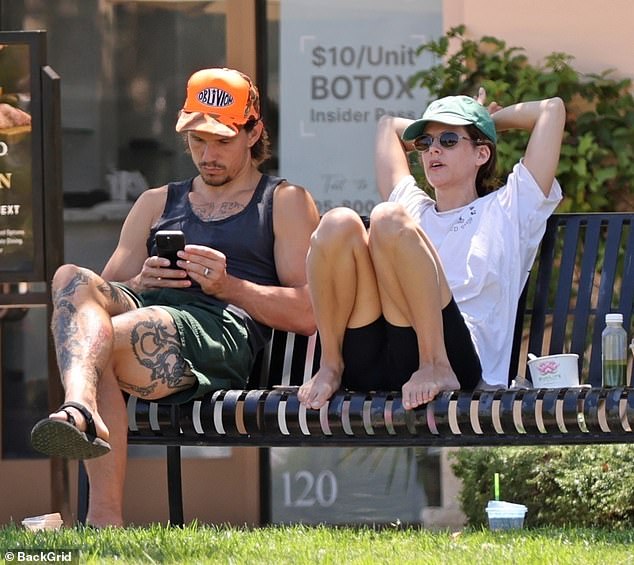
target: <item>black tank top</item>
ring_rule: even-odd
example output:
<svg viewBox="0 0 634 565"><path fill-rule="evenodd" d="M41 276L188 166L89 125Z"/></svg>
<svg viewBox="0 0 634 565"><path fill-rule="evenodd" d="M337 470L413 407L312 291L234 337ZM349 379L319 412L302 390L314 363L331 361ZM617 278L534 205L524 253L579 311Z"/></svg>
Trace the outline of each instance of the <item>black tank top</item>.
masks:
<svg viewBox="0 0 634 565"><path fill-rule="evenodd" d="M165 208L161 217L151 229L147 242L148 255L156 255L155 233L159 230L183 230L186 242L208 246L221 252L227 257L227 271L230 275L259 284L276 286L280 284L275 265L273 219L273 196L275 188L284 180L263 174L251 199L245 208L236 214L219 220L203 220L194 213L188 197L193 185L193 179L168 184L168 193ZM204 293L198 284L193 282L192 286L186 290L196 294L201 301L222 305L239 315L246 323L250 333L252 345L256 351L262 346L270 336L270 328L256 322L243 310Z"/></svg>

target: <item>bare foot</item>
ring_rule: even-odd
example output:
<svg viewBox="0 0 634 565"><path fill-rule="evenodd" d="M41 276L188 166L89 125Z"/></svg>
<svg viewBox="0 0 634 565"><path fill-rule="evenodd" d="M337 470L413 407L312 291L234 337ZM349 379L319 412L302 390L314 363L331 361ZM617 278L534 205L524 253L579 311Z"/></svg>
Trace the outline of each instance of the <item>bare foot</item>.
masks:
<svg viewBox="0 0 634 565"><path fill-rule="evenodd" d="M449 366L430 366L423 367L413 373L409 380L402 386L402 393L403 405L405 409L412 409L429 402L441 391L450 390L458 390L460 387L459 381Z"/></svg>
<svg viewBox="0 0 634 565"><path fill-rule="evenodd" d="M86 517L86 524L95 529L100 529L110 527L123 527L125 524L123 518L120 513L109 513L108 511L102 512L95 512L91 510Z"/></svg>
<svg viewBox="0 0 634 565"><path fill-rule="evenodd" d="M298 400L308 408L315 409L321 408L332 395L338 390L341 385L341 378L343 370L333 370L327 367L322 366L312 378L301 386L298 392Z"/></svg>

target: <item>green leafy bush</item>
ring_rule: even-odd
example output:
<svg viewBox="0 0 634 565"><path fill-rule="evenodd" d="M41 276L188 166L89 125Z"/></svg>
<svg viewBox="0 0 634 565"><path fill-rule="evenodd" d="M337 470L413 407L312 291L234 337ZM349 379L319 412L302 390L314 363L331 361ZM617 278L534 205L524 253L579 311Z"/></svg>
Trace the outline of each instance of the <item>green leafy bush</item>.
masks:
<svg viewBox="0 0 634 565"><path fill-rule="evenodd" d="M475 96L480 85L486 89L489 101L494 100L505 107L516 102L560 96L566 105L567 117L558 177L566 196L558 211L590 211L631 210L634 206L634 100L631 92L632 80L616 79L612 69L596 74L582 74L572 67L574 56L554 51L539 65L530 64L523 48L507 46L503 40L488 36L475 40L465 37L465 26L456 26L438 39L421 45L417 53L430 53L438 63L413 75L411 84L427 89L431 98L461 94ZM522 154L527 140L526 132L503 132L499 139L499 154L498 167L500 178L505 178Z"/></svg>
<svg viewBox="0 0 634 565"><path fill-rule="evenodd" d="M632 528L634 524L634 445L593 445L582 446L463 448L452 453L454 474L464 483L459 499L470 525L477 526L488 523L485 510L488 501L494 498L493 488L495 472L500 474L500 499L527 505L526 526L558 526Z"/></svg>

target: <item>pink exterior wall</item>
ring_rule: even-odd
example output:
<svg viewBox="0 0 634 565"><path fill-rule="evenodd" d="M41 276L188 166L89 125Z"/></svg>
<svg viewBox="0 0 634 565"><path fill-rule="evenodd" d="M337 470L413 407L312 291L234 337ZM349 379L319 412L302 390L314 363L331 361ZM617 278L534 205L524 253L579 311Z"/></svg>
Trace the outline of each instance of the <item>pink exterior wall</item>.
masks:
<svg viewBox="0 0 634 565"><path fill-rule="evenodd" d="M487 34L505 40L509 46L523 47L532 63L541 62L546 55L556 51L564 52L575 57L573 65L578 71L597 73L612 68L616 69L615 78L634 77L634 44L632 40L632 26L634 22L634 3L630 0L609 0L602 2L589 0L500 0L445 0L443 8L444 28L448 29L459 24L466 24L468 37L475 39Z"/></svg>
<svg viewBox="0 0 634 565"><path fill-rule="evenodd" d="M184 506L184 516L186 523L196 519L202 523L227 523L237 525L258 525L260 518L259 497L258 448L232 448L231 457L208 459L183 459L182 470ZM71 497L69 510L52 505L50 483L50 465L48 459L34 460L0 460L0 527L12 521L19 524L25 517L60 511L70 527L77 519L76 510L77 462L70 462L68 468ZM141 525L156 522L166 524L169 517L168 509L166 463L162 458L147 459L130 459L125 489L124 519L130 524Z"/></svg>

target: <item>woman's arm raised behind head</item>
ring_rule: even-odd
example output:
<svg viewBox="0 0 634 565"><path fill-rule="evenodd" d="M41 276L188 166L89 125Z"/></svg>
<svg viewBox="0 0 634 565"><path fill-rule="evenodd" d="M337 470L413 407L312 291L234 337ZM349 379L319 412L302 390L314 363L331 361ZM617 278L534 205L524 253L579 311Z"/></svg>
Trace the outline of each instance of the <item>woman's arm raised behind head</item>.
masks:
<svg viewBox="0 0 634 565"><path fill-rule="evenodd" d="M407 158L407 151L414 149L410 145L402 143L401 136L406 127L414 121L409 119L384 115L378 120L375 145L375 166L377 187L383 200L387 200L395 185L405 176L410 174L409 164Z"/></svg>
<svg viewBox="0 0 634 565"><path fill-rule="evenodd" d="M549 195L558 165L565 123L566 111L563 102L559 97L536 101L523 102L506 107L491 115L498 131L510 129L524 129L531 132L528 144L525 151L524 163L535 179L546 196Z"/></svg>

